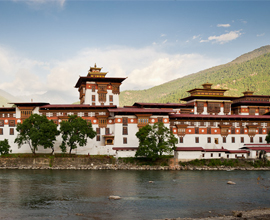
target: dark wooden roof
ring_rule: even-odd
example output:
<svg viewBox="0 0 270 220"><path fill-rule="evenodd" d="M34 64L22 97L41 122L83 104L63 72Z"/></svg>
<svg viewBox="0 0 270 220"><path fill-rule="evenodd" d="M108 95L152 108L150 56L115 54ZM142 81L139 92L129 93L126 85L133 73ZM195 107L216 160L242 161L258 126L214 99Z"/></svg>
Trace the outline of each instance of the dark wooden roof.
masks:
<svg viewBox="0 0 270 220"><path fill-rule="evenodd" d="M113 108L117 108L117 106L115 105L98 105L76 104L58 104L60 105L54 104L56 105L45 105L39 108L42 110L55 110L74 109L72 110L79 109L104 109Z"/></svg>
<svg viewBox="0 0 270 220"><path fill-rule="evenodd" d="M116 108L114 109L108 109L109 112L120 113L151 113L149 114L154 113L164 113L168 114L174 112L172 109L153 109L137 108Z"/></svg>
<svg viewBox="0 0 270 220"><path fill-rule="evenodd" d="M45 102L16 102L12 103L8 103L11 104L15 104L15 105L20 107L20 106L24 107L39 106L49 105L49 103Z"/></svg>
<svg viewBox="0 0 270 220"><path fill-rule="evenodd" d="M137 102L132 105L138 107L155 108L192 108L194 107L193 103L192 105L188 103L187 104L179 103L139 103Z"/></svg>
<svg viewBox="0 0 270 220"><path fill-rule="evenodd" d="M212 96L204 95L206 96L199 95L197 96L189 96L182 99L180 100L184 101L188 101L196 99L209 100L233 100L238 98L239 97L223 96Z"/></svg>
<svg viewBox="0 0 270 220"><path fill-rule="evenodd" d="M205 119L203 120L210 119L218 119L222 120L231 119L229 120L236 119L253 119L270 120L270 115L212 115L194 114L170 114L170 118L173 119L179 119L183 118L188 119Z"/></svg>
<svg viewBox="0 0 270 220"><path fill-rule="evenodd" d="M87 81L100 82L108 82L117 83L121 83L127 78L123 78L109 77L103 77L105 78L99 77L101 78L97 77L96 78L94 77L80 77L77 82L75 86L75 88L79 88L82 83L86 83Z"/></svg>

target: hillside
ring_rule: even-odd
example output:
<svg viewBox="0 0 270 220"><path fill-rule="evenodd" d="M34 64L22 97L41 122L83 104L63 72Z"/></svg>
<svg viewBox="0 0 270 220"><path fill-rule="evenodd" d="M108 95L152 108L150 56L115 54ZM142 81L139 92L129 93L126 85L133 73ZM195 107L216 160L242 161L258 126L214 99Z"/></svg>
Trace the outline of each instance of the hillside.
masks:
<svg viewBox="0 0 270 220"><path fill-rule="evenodd" d="M256 92L254 94L269 95L270 93L270 89L269 85L270 79L270 45L268 45L257 49L251 52L242 55L231 62L226 64L214 67L180 78L146 90L141 90L133 91L129 90L121 92L120 97L120 106L129 105L133 105L134 102L158 102L162 103L173 102L179 102L179 99L188 96L187 91L196 87L201 87L201 84L208 82L213 84L213 88L228 89L225 95L232 96L241 96L243 91L249 89Z"/></svg>
<svg viewBox="0 0 270 220"><path fill-rule="evenodd" d="M12 104L8 104L8 103L18 101L20 101L20 99L15 97L8 93L3 90L0 89L0 104L1 108L3 106L8 107L12 106Z"/></svg>

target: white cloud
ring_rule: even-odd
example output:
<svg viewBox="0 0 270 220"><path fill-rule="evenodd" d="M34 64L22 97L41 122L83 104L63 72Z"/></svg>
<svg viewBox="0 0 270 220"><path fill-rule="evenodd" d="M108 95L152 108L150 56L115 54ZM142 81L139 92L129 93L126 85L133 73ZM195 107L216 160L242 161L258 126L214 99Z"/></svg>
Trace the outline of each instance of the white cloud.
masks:
<svg viewBox="0 0 270 220"><path fill-rule="evenodd" d="M265 35L265 33L261 33L263 34L258 34L255 36L260 37L261 37Z"/></svg>
<svg viewBox="0 0 270 220"><path fill-rule="evenodd" d="M218 24L217 27L227 27L225 28L232 26L229 24Z"/></svg>
<svg viewBox="0 0 270 220"><path fill-rule="evenodd" d="M194 40L200 37L200 35L195 35L191 38Z"/></svg>
<svg viewBox="0 0 270 220"><path fill-rule="evenodd" d="M162 44L165 44L167 41L167 39L163 41Z"/></svg>
<svg viewBox="0 0 270 220"><path fill-rule="evenodd" d="M161 34L161 37L165 37L167 35L165 34Z"/></svg>
<svg viewBox="0 0 270 220"><path fill-rule="evenodd" d="M146 89L204 69L220 64L220 60L202 56L199 54L172 54L156 51L154 47L150 47L138 49L123 47L114 47L116 48L99 49L87 48L79 52L74 56L66 60L57 61L53 61L48 64L40 61L28 59L0 49L0 75L2 79L0 83L0 88L14 95L22 95L37 94L46 91L59 91L63 92L67 95L78 96L78 91L74 87L80 75L86 76L90 67L96 63L99 67L104 67L103 71L109 71L107 77L128 77L121 86L121 90Z"/></svg>
<svg viewBox="0 0 270 220"><path fill-rule="evenodd" d="M248 22L242 19L239 20L244 24L245 24L247 23Z"/></svg>
<svg viewBox="0 0 270 220"><path fill-rule="evenodd" d="M27 4L32 7L36 8L36 9L43 5L48 4L55 4L61 7L61 8L65 6L64 5L66 1L67 0L11 0L14 2L23 2Z"/></svg>
<svg viewBox="0 0 270 220"><path fill-rule="evenodd" d="M209 36L207 40L202 40L200 41L201 43L206 42L214 41L212 42L216 43L223 44L236 39L242 35L241 30L237 30L239 31L232 31L228 33L217 36Z"/></svg>

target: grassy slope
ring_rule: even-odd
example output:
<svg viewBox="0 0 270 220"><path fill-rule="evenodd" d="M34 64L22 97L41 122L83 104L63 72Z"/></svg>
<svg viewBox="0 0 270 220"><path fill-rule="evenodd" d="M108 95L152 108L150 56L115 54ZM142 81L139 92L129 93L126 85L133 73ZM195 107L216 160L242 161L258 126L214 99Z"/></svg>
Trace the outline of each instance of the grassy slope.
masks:
<svg viewBox="0 0 270 220"><path fill-rule="evenodd" d="M218 66L183 77L146 90L130 91L123 91L120 96L120 105L131 105L135 102L159 102L163 103L172 102L179 102L179 99L188 96L187 90L202 86L200 85L207 82L213 83L214 88L228 89L226 95L238 96L242 95L242 92L248 89L255 91L256 94L269 95L270 91L268 84L270 77L270 46L268 45L245 54L237 58L230 63Z"/></svg>

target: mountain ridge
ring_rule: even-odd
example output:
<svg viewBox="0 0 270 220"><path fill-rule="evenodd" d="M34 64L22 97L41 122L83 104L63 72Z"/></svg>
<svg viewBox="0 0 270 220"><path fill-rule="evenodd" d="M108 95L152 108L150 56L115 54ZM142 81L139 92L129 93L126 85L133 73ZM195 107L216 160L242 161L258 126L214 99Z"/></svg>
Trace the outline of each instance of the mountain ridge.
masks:
<svg viewBox="0 0 270 220"><path fill-rule="evenodd" d="M206 69L162 84L145 90L126 90L120 93L120 106L129 105L133 105L134 102L158 102L162 103L173 102L179 102L181 98L188 96L187 91L196 87L201 87L201 84L208 82L213 84L214 88L228 89L227 95L240 96L244 90L251 89L262 94L270 94L270 90L266 90L267 84L264 79L266 78L270 81L269 73L270 75L270 45L266 45L240 56L228 63ZM262 87L261 88L253 84L259 83Z"/></svg>

